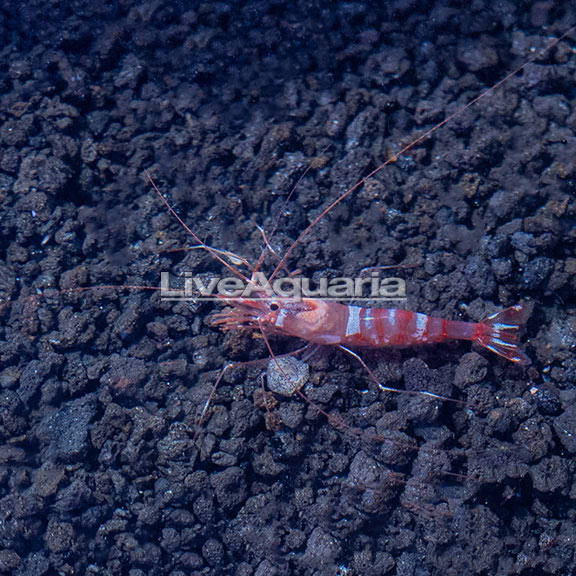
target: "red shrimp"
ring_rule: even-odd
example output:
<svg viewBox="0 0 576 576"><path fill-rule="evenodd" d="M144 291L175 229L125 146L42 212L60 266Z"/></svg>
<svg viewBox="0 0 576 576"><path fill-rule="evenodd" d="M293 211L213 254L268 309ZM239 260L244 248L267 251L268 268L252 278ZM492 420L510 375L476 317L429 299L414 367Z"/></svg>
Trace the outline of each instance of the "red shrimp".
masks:
<svg viewBox="0 0 576 576"><path fill-rule="evenodd" d="M400 309L365 308L315 299L300 299L272 298L262 295L257 299L225 299L230 306L214 316L213 324L220 325L226 330L246 328L251 329L256 328L299 338L314 344L347 347L381 348L392 346L403 347L431 343L439 343L449 340L465 340L472 341L513 362L523 365L529 364L530 360L517 344L521 328L529 315L529 309L523 304L510 307L485 319L480 323L448 320Z"/></svg>

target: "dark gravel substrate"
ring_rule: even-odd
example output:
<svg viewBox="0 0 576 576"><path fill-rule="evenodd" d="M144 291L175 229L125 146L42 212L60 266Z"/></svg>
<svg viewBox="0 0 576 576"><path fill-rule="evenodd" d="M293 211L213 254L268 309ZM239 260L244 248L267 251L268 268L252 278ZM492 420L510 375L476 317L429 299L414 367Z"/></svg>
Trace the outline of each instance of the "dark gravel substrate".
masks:
<svg viewBox="0 0 576 576"><path fill-rule="evenodd" d="M275 1L215 2L3 0L0 19L0 485L0 573L19 575L387 575L571 575L575 571L576 337L576 240L575 39L567 39L494 93L379 174L316 227L288 264L309 274L353 275L364 267L397 264L408 285L408 309L446 317L476 320L523 299L534 305L525 340L534 364L526 370L463 343L362 354L386 385L452 396L461 403L379 392L357 365L329 349L314 355L306 395L331 416L329 420L299 397L284 398L262 391L263 365L229 371L200 430L194 424L223 365L268 356L263 340L244 333L224 335L207 324L213 303L168 304L152 291L76 288L109 285L159 285L160 271L222 273L222 266L202 252L175 250L194 242L161 203L143 174L148 168L185 223L210 244L256 261L263 243L255 224L271 230L289 192L309 165L271 242L282 253L323 207L405 144L504 76L576 22L576 14L569 2L387 2ZM273 349L285 352L298 343L273 337Z"/></svg>

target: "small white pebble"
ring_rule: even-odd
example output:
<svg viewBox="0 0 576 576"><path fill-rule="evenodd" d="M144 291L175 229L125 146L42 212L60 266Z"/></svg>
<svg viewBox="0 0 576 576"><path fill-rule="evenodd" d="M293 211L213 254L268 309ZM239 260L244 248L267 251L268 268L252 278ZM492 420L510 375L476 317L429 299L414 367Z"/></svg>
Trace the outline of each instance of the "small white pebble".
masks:
<svg viewBox="0 0 576 576"><path fill-rule="evenodd" d="M268 364L267 373L267 386L271 391L286 397L293 395L296 390L300 390L309 379L309 365L291 356L289 357L271 359Z"/></svg>

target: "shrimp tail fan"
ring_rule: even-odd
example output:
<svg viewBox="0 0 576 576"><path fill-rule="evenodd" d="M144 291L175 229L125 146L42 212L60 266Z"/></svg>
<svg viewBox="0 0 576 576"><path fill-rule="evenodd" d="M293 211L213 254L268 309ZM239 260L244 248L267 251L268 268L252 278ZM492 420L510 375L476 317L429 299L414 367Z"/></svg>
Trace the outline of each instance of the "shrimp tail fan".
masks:
<svg viewBox="0 0 576 576"><path fill-rule="evenodd" d="M532 311L532 307L523 302L519 304L505 309L485 319L479 325L483 327L475 339L478 344L511 361L521 365L528 365L532 362L519 345L519 340L524 330L524 327Z"/></svg>

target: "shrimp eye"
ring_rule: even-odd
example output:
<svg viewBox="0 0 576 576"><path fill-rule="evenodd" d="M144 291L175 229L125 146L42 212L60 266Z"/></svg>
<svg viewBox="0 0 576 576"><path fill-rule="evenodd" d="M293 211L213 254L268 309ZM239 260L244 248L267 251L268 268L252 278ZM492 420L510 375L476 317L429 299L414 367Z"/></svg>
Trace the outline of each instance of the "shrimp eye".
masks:
<svg viewBox="0 0 576 576"><path fill-rule="evenodd" d="M278 310L279 309L279 305L276 303L274 302L270 304L270 310L274 312Z"/></svg>

